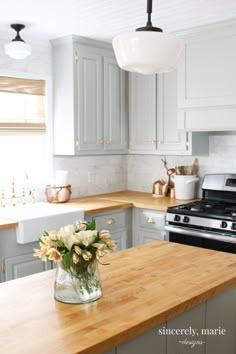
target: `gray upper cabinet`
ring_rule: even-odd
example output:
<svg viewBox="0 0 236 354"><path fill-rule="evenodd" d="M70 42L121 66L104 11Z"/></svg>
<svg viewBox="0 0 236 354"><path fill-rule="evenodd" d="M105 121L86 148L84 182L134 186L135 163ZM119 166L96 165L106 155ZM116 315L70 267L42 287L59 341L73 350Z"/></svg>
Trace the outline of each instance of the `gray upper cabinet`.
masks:
<svg viewBox="0 0 236 354"><path fill-rule="evenodd" d="M236 122L235 118L236 112L236 68L235 64L236 60L236 22L233 23L217 25L211 28L204 28L198 31L192 33L186 34L184 38L185 44L178 70L178 125L179 129L189 131L213 131L236 130Z"/></svg>
<svg viewBox="0 0 236 354"><path fill-rule="evenodd" d="M77 70L77 76L75 84L77 85L77 100L76 104L78 105L78 140L76 141L77 147L79 151L89 151L94 150L99 151L103 150L103 132L104 128L103 113L103 80L102 69L103 59L101 55L94 53L93 49L84 46L76 45L76 54L75 54Z"/></svg>
<svg viewBox="0 0 236 354"><path fill-rule="evenodd" d="M125 73L119 69L115 59L111 45L106 43L91 40L76 36L72 36L52 41L53 49L53 68L54 98L53 107L54 123L53 127L54 131L54 153L57 155L81 155L107 153L126 152L128 143L127 140L127 119L125 97Z"/></svg>
<svg viewBox="0 0 236 354"><path fill-rule="evenodd" d="M103 63L104 67L104 150L114 150L118 151L122 150L126 150L128 145L127 123L126 112L126 97L125 74L124 70L120 70L114 57L108 56L110 57L104 57Z"/></svg>
<svg viewBox="0 0 236 354"><path fill-rule="evenodd" d="M201 137L201 144L197 146L201 147L197 152L195 141L191 133L181 132L177 130L177 71L171 73L156 75L146 75L131 73L129 75L129 126L130 138L129 151L132 153L146 153L172 155L188 155L196 153L208 153L208 136Z"/></svg>
<svg viewBox="0 0 236 354"><path fill-rule="evenodd" d="M131 73L129 73L129 133L130 131L129 140L129 145L130 151L139 152L147 151L148 152L156 150L156 123L157 107L156 103L157 81L155 75L146 75Z"/></svg>

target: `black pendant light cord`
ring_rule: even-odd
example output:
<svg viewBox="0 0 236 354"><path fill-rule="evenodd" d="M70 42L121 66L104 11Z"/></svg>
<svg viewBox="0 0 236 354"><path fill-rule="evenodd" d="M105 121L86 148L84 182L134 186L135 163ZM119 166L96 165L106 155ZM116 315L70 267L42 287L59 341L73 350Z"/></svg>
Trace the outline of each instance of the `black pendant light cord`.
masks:
<svg viewBox="0 0 236 354"><path fill-rule="evenodd" d="M147 0L147 11L148 17L147 21L146 26L142 27L136 29L136 31L148 31L163 32L163 30L161 28L155 27L152 26L151 18L152 10L152 0Z"/></svg>
<svg viewBox="0 0 236 354"><path fill-rule="evenodd" d="M152 10L152 0L147 0L147 9L148 19L146 25L147 26L152 26L151 18Z"/></svg>

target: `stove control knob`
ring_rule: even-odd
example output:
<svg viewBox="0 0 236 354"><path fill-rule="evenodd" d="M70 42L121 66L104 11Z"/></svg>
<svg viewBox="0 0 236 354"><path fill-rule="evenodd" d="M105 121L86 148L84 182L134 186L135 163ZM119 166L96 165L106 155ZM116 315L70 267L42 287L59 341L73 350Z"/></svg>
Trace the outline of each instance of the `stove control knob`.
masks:
<svg viewBox="0 0 236 354"><path fill-rule="evenodd" d="M227 222L223 221L222 221L220 225L221 228L227 228L228 224L227 226Z"/></svg>
<svg viewBox="0 0 236 354"><path fill-rule="evenodd" d="M189 223L190 219L188 216L184 216L183 221L183 222L188 223Z"/></svg>
<svg viewBox="0 0 236 354"><path fill-rule="evenodd" d="M179 215L175 215L174 217L174 221L180 221L180 219L181 219Z"/></svg>
<svg viewBox="0 0 236 354"><path fill-rule="evenodd" d="M232 230L236 230L236 223L232 223L231 228Z"/></svg>

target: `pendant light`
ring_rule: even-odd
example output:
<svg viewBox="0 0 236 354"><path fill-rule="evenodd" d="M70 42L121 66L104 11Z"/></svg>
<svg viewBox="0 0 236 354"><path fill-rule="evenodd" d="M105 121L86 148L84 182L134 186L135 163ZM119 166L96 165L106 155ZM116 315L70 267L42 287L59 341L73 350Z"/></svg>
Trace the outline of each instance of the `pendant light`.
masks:
<svg viewBox="0 0 236 354"><path fill-rule="evenodd" d="M136 29L136 32L121 34L114 38L112 43L118 64L124 70L146 74L152 74L172 71L176 68L179 56L183 47L183 41L172 34L163 33L162 29L157 27L153 27L151 22L152 4L152 0L147 0L147 13L148 17L146 26Z"/></svg>
<svg viewBox="0 0 236 354"><path fill-rule="evenodd" d="M10 43L6 44L5 45L5 53L9 56L14 59L24 59L30 55L32 51L31 45L26 43L25 42L20 36L19 32L23 29L25 28L25 26L21 24L12 24L11 27L12 28L17 32L16 36Z"/></svg>

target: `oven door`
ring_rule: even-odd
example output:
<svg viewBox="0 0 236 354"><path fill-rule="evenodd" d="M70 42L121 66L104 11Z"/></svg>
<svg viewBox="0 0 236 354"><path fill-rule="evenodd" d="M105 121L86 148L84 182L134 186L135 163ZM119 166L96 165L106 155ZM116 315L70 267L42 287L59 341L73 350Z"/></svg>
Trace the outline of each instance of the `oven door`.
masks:
<svg viewBox="0 0 236 354"><path fill-rule="evenodd" d="M182 226L168 225L164 227L167 232L166 239L172 242L195 246L210 249L232 253L236 253L236 236L226 236L220 233L212 232L190 228L186 228Z"/></svg>

